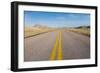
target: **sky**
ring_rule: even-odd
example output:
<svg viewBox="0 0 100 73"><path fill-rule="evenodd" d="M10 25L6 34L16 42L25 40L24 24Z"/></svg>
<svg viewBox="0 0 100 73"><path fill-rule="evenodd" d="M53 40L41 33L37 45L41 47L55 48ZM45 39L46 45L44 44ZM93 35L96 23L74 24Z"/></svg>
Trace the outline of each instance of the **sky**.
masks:
<svg viewBox="0 0 100 73"><path fill-rule="evenodd" d="M53 27L72 27L85 26L90 25L90 14L84 13L69 13L65 12L67 13L59 12L47 12L33 11L24 11L24 22L25 26L33 26L37 24L46 25L44 26Z"/></svg>

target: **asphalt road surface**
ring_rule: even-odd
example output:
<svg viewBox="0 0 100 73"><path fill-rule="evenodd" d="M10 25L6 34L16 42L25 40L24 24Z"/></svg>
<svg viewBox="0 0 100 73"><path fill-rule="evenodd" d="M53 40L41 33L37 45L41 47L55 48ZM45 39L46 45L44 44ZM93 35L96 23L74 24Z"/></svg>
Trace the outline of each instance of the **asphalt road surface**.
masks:
<svg viewBox="0 0 100 73"><path fill-rule="evenodd" d="M65 30L60 30L58 31L50 32L35 36L27 38L25 38L24 43L25 41L24 46L25 44L24 48L25 46L24 53L24 61L40 61L55 60L66 60L81 59L85 59L90 58L90 37L84 35L69 31Z"/></svg>

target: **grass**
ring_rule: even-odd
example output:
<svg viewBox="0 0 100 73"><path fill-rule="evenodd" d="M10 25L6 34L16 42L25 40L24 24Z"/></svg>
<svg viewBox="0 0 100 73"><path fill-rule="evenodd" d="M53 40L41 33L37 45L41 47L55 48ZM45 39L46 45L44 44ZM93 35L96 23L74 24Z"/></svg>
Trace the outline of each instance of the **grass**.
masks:
<svg viewBox="0 0 100 73"><path fill-rule="evenodd" d="M25 27L24 30L24 36L25 38L37 35L48 32L52 31L54 29L44 28L39 28L29 27Z"/></svg>
<svg viewBox="0 0 100 73"><path fill-rule="evenodd" d="M88 36L90 36L90 28L80 28L76 29L70 29L70 31L75 32L81 34Z"/></svg>
<svg viewBox="0 0 100 73"><path fill-rule="evenodd" d="M26 38L37 35L49 32L56 30L57 30L57 28L53 29L55 28L45 28L31 27L24 27L24 37ZM90 28L69 28L71 29L67 29L70 31L81 34L88 36L90 36Z"/></svg>

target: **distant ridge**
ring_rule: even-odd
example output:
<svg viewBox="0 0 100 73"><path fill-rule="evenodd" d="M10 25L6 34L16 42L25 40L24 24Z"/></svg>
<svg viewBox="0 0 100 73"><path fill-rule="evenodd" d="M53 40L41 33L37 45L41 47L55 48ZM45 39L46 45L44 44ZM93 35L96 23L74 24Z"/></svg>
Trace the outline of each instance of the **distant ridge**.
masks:
<svg viewBox="0 0 100 73"><path fill-rule="evenodd" d="M32 27L41 28L50 28L48 26L41 24L36 24Z"/></svg>
<svg viewBox="0 0 100 73"><path fill-rule="evenodd" d="M90 26L80 26L78 27L74 27L77 28L90 28Z"/></svg>

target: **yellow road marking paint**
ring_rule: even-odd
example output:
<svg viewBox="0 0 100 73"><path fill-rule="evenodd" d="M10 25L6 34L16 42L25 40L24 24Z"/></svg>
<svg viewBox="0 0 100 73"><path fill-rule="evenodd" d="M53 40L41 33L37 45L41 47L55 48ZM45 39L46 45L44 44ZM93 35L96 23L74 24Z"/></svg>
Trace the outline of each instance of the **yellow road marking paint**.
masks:
<svg viewBox="0 0 100 73"><path fill-rule="evenodd" d="M50 60L55 60L56 59L56 55L57 55L57 59L60 60L62 60L62 35L60 30L59 34L55 34L58 35L56 37L56 41L54 45L54 49L53 47L50 57ZM56 53L57 52L59 53Z"/></svg>
<svg viewBox="0 0 100 73"><path fill-rule="evenodd" d="M52 50L50 57L50 60L54 60L56 56L56 52L58 43L58 35L56 38L56 41L53 49Z"/></svg>
<svg viewBox="0 0 100 73"><path fill-rule="evenodd" d="M58 60L62 60L62 35L60 30L59 35L59 39L58 52Z"/></svg>

